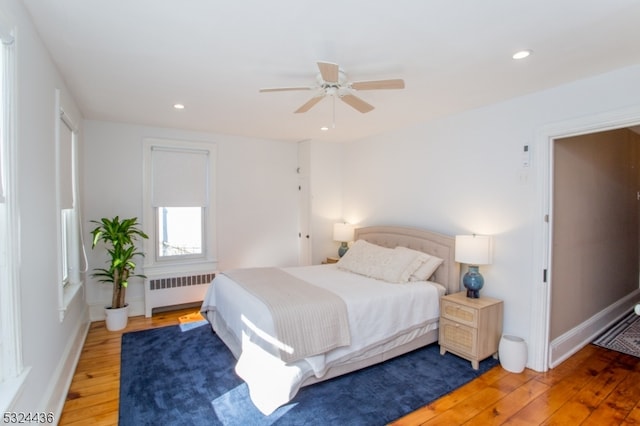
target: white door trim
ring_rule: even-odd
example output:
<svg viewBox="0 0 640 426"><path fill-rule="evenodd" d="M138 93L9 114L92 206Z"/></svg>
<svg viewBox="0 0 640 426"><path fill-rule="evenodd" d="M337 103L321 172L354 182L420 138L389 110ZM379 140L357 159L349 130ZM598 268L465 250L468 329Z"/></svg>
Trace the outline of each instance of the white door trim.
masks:
<svg viewBox="0 0 640 426"><path fill-rule="evenodd" d="M534 271L538 276L531 295L532 304L530 336L530 343L531 347L529 352L532 356L527 366L537 371L548 371L550 364L550 344L549 340L550 312L550 299L552 280L551 272L552 224L553 218L551 214L552 210L553 158L553 143L555 139L620 128L635 126L640 123L640 104L631 107L592 115L543 126L535 132L534 145L537 153L536 162L539 166L539 173L536 190L538 217L536 224L534 239ZM546 283L543 278L546 269Z"/></svg>

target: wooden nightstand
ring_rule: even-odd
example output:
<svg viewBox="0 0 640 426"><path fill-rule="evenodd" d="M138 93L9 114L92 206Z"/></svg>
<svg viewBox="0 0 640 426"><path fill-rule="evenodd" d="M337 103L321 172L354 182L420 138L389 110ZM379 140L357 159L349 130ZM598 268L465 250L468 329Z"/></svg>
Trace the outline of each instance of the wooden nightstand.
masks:
<svg viewBox="0 0 640 426"><path fill-rule="evenodd" d="M498 347L502 331L503 311L503 301L487 297L482 297L475 299L466 297L466 291L444 296L440 300L439 340L441 356L448 351L470 361L474 369L478 369L480 361L492 355L497 358Z"/></svg>
<svg viewBox="0 0 640 426"><path fill-rule="evenodd" d="M321 262L324 264L333 264L338 262L339 258L333 257L327 257L325 261Z"/></svg>

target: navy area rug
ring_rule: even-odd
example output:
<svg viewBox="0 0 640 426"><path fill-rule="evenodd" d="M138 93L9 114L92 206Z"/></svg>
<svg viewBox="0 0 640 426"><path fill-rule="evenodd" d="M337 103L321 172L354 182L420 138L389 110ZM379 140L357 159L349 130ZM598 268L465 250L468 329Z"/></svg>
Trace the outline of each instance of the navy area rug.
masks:
<svg viewBox="0 0 640 426"><path fill-rule="evenodd" d="M325 425L329 424L352 425L383 425L413 411L446 394L477 377L498 363L491 357L481 362L479 371L473 370L469 362L449 353L441 357L437 343L374 366L317 384L302 388L291 402L267 416L259 412L249 399L247 386L234 372L235 358L213 331L207 322L184 328L173 326L128 333L122 336L119 426L164 425L176 426L183 425Z"/></svg>

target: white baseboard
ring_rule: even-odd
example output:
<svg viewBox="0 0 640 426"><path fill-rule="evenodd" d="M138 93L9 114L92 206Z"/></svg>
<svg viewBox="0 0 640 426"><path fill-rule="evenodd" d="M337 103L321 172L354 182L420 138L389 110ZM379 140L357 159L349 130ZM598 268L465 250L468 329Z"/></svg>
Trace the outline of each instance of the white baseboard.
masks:
<svg viewBox="0 0 640 426"><path fill-rule="evenodd" d="M590 318L584 322L555 339L550 343L549 358L549 365L552 369L557 366L577 352L619 319L630 311L637 302L640 295L640 290L637 290Z"/></svg>
<svg viewBox="0 0 640 426"><path fill-rule="evenodd" d="M17 377L5 379L0 387L0 412L5 413L13 411L13 408L16 401L22 394L24 385L31 370L31 367L26 367Z"/></svg>
<svg viewBox="0 0 640 426"><path fill-rule="evenodd" d="M52 412L56 421L60 418L65 401L80 357L89 328L90 324L87 309L82 316L82 320L78 322L73 338L69 342L54 375L50 385L44 394L44 412Z"/></svg>

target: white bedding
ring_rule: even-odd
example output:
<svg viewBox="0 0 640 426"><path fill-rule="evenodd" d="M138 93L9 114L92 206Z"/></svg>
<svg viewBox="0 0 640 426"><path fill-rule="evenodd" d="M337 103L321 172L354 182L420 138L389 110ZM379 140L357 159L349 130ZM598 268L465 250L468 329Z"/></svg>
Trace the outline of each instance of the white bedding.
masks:
<svg viewBox="0 0 640 426"><path fill-rule="evenodd" d="M446 291L440 284L427 282L389 283L342 270L333 265L328 265L282 268L287 272L303 280L331 291L341 297L347 305L352 345L334 349L324 354L311 357L287 364L279 359L277 345L273 344L274 338L274 326L267 307L223 274L218 274L209 288L201 309L217 332L234 353L237 359L236 372L248 385L252 400L258 409L267 415L293 398L304 381L311 376L322 378L329 368L346 363L350 360L368 356L377 350L388 350L394 346L436 328L439 314L439 299Z"/></svg>

